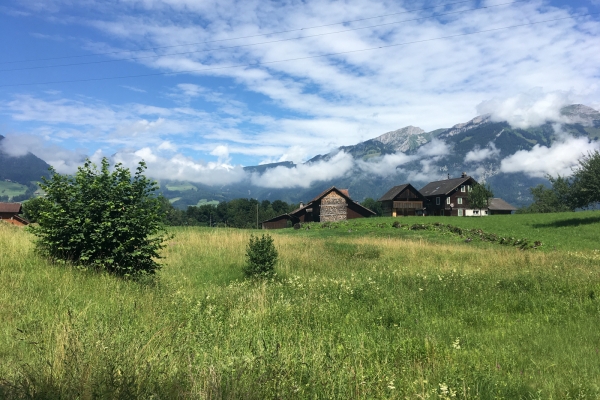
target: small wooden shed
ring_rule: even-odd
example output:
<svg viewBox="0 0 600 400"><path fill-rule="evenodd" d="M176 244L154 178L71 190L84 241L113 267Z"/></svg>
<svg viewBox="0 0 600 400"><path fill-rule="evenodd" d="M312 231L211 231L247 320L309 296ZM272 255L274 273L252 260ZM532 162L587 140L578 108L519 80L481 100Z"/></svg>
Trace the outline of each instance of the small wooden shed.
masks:
<svg viewBox="0 0 600 400"><path fill-rule="evenodd" d="M0 203L0 221L6 222L18 226L24 226L29 225L29 221L18 215L22 213L22 207L20 203Z"/></svg>

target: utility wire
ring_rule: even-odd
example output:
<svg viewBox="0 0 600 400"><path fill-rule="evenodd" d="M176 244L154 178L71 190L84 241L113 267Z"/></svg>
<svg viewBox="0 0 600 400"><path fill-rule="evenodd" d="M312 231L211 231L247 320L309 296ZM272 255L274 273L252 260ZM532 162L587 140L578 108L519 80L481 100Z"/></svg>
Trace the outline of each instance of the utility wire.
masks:
<svg viewBox="0 0 600 400"><path fill-rule="evenodd" d="M347 51L310 56L287 59L254 63L196 69L191 70L164 72L145 74L117 76L113 77L79 79L16 84L0 85L0 88L5 87L11 87L41 85L64 83L74 83L98 81L155 76L174 75L186 73L200 72L229 69L243 67L254 67L278 63L296 61L326 57L369 51L406 45L460 37L478 34L509 29L539 24L541 23L552 22L580 17L600 14L600 13L588 13L579 15L552 19L497 28L458 34L440 37L400 43Z"/></svg>
<svg viewBox="0 0 600 400"><path fill-rule="evenodd" d="M170 56L193 54L197 53L231 49L261 45L317 37L362 30L408 22L412 22L417 21L473 11L492 8L522 2L527 0L518 0L489 6L478 7L470 9L456 11L424 17L410 19L379 24L363 27L355 28L325 33L301 36L302 37L289 38L263 42L248 44L199 50L175 53L169 53L158 55L154 55L139 57L125 58L106 60L60 64L44 66L37 66L6 69L1 69L0 72L19 71L60 67L86 65L107 63L125 61L131 61Z"/></svg>
<svg viewBox="0 0 600 400"><path fill-rule="evenodd" d="M419 11L423 11L443 7L465 3L473 1L471 0L462 0L462 1L450 3L442 4L435 6L382 15L340 22L327 24L281 31L230 38L183 44L153 47L149 48L144 48L136 50L127 50L79 55L55 57L48 58L30 59L0 62L0 65L24 62L57 60L61 59L78 58L105 55L108 55L124 53L130 53L134 51L145 51L187 46L204 44L243 39L253 38L274 35L278 34L295 32L326 27L345 24L398 15ZM526 0L518 0L515 2L524 1L528 1Z"/></svg>

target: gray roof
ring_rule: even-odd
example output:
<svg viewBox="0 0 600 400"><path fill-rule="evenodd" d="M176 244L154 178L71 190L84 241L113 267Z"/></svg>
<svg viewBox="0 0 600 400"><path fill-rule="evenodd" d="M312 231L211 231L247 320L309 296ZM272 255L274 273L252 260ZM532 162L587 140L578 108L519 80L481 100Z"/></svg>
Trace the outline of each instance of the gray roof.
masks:
<svg viewBox="0 0 600 400"><path fill-rule="evenodd" d="M410 185L408 184L402 184L404 185L399 185L392 188L381 197L378 201L387 201L392 200L399 194L407 187Z"/></svg>
<svg viewBox="0 0 600 400"><path fill-rule="evenodd" d="M432 182L428 184L418 191L424 196L446 195L467 181L473 178L469 176L457 178L438 181Z"/></svg>
<svg viewBox="0 0 600 400"><path fill-rule="evenodd" d="M515 211L518 209L500 198L490 198L488 204L488 209L493 210L508 210Z"/></svg>

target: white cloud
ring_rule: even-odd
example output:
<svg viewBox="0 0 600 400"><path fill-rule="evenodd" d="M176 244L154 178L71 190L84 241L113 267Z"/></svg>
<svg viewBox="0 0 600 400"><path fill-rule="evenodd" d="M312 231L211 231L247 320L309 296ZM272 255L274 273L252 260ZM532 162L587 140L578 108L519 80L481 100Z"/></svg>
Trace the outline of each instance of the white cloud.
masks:
<svg viewBox="0 0 600 400"><path fill-rule="evenodd" d="M294 168L288 168L281 166L270 169L261 174L255 173L251 174L251 183L258 186L274 188L292 188L297 187L308 188L315 182L339 178L347 174L353 167L354 161L351 155L343 152L339 152L328 161L320 161L312 163L296 165Z"/></svg>
<svg viewBox="0 0 600 400"><path fill-rule="evenodd" d="M498 157L500 153L500 149L496 148L494 143L490 141L488 147L482 148L477 147L467 153L465 157L465 162L480 162L486 159Z"/></svg>
<svg viewBox="0 0 600 400"><path fill-rule="evenodd" d="M114 162L122 163L126 168L135 169L139 161L144 160L147 166L147 175L155 179L165 179L185 181L200 183L208 185L226 185L236 183L241 181L247 176L241 167L219 162L204 162L192 159L180 154L176 154L169 158L158 156L151 148L143 148L139 150L128 152L120 152L112 157Z"/></svg>
<svg viewBox="0 0 600 400"><path fill-rule="evenodd" d="M38 157L45 161L54 168L58 173L73 173L83 162L85 155L82 150L69 150L50 142L39 136L28 134L7 134L4 139L0 142L0 150L13 158L23 156L31 152Z"/></svg>
<svg viewBox="0 0 600 400"><path fill-rule="evenodd" d="M497 98L480 103L477 107L478 114L491 114L491 121L506 121L513 127L525 129L534 126L538 126L548 122L567 122L566 118L560 112L563 107L573 103L572 94L558 91L547 93L539 88L528 92L502 99Z"/></svg>
<svg viewBox="0 0 600 400"><path fill-rule="evenodd" d="M599 142L591 142L586 138L576 138L570 137L554 143L549 147L536 145L530 150L521 150L512 155L502 159L500 168L501 172L512 173L521 172L533 177L544 177L548 174L552 176L570 176L572 173L572 168L576 166L578 159L589 152L600 148Z"/></svg>
<svg viewBox="0 0 600 400"><path fill-rule="evenodd" d="M372 159L367 161L358 160L357 165L361 170L370 175L385 176L393 175L397 173L397 168L410 162L418 158L416 155L409 155L399 152L400 153L390 154L376 159Z"/></svg>

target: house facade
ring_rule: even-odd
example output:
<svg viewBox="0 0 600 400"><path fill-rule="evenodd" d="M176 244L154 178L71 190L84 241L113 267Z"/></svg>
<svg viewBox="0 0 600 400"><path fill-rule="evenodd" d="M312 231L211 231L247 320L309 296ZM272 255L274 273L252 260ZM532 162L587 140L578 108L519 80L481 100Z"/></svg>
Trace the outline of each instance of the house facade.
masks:
<svg viewBox="0 0 600 400"><path fill-rule="evenodd" d="M29 221L18 215L22 213L22 207L20 203L0 203L0 221L9 223L13 225L20 226L24 226L29 225Z"/></svg>
<svg viewBox="0 0 600 400"><path fill-rule="evenodd" d="M383 216L387 217L408 216L423 215L426 198L415 188L410 184L405 184L401 185L395 186L382 196L378 201L382 203Z"/></svg>
<svg viewBox="0 0 600 400"><path fill-rule="evenodd" d="M468 196L476 182L473 178L463 173L462 177L431 182L418 191L427 199L425 206L427 215L454 216L463 216L474 215L468 201Z"/></svg>

